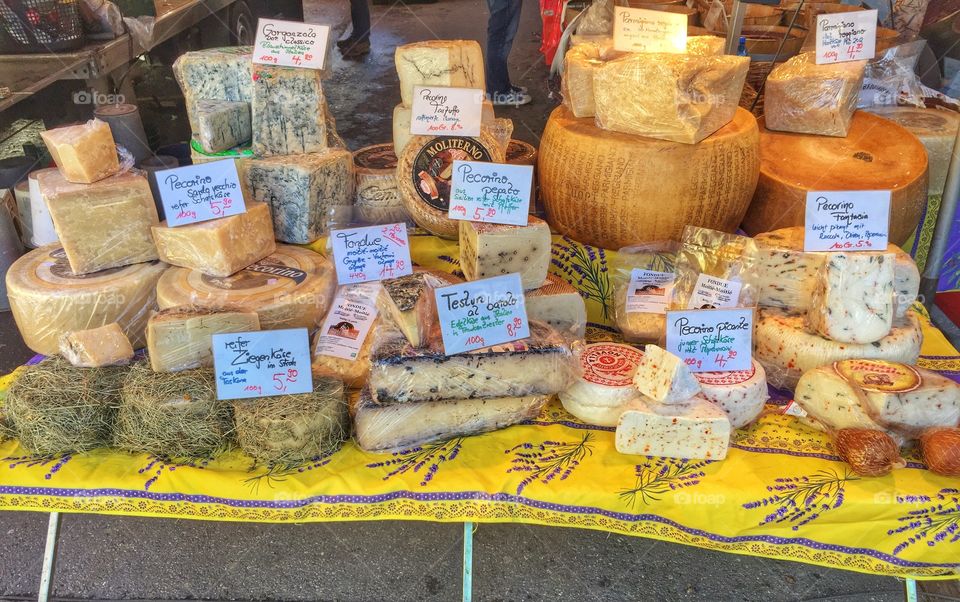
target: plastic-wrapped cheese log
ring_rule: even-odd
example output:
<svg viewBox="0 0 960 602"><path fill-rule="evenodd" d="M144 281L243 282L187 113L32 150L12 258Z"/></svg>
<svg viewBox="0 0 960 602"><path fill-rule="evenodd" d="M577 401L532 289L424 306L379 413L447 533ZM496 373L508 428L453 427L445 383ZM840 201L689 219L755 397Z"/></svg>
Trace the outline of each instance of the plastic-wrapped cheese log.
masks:
<svg viewBox="0 0 960 602"><path fill-rule="evenodd" d="M665 312L668 308L675 278L674 269L678 244L672 241L619 249L611 268L611 279L613 286L615 324L627 342L649 342L660 343L665 335Z"/></svg>
<svg viewBox="0 0 960 602"><path fill-rule="evenodd" d="M692 459L722 460L726 457L731 431L731 424L723 410L713 403L698 395L686 403L670 405L637 400L631 403L622 414L617 425L615 443L617 451L626 454Z"/></svg>
<svg viewBox="0 0 960 602"><path fill-rule="evenodd" d="M758 295L758 269L759 258L755 242L751 238L689 225L684 228L675 264L676 279L670 301L671 309L690 309L740 307L755 306Z"/></svg>
<svg viewBox="0 0 960 602"><path fill-rule="evenodd" d="M807 323L818 333L834 341L861 344L878 341L889 333L893 319L894 277L893 254L865 252L841 253L826 253L825 263L817 278L807 316Z"/></svg>
<svg viewBox="0 0 960 602"><path fill-rule="evenodd" d="M759 310L754 335L754 358L765 368L768 382L778 388L793 389L800 377L807 371L845 359L878 359L913 364L918 360L922 341L922 332L918 316L912 311L895 321L889 334L876 342L864 344L837 343L805 329L803 314L788 313L778 309L768 308Z"/></svg>

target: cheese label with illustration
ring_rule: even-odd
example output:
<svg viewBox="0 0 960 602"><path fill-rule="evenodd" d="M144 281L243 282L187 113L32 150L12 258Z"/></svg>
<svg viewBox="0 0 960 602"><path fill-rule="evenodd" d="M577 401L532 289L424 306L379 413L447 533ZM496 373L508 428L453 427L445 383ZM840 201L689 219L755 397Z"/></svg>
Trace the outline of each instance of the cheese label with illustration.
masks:
<svg viewBox="0 0 960 602"><path fill-rule="evenodd" d="M688 309L715 309L732 308L738 306L742 282L728 280L701 273L698 277L695 287L688 303Z"/></svg>
<svg viewBox="0 0 960 602"><path fill-rule="evenodd" d="M672 273L647 270L636 268L631 271L631 278L627 292L626 309L627 313L644 313L665 314L676 276Z"/></svg>
<svg viewBox="0 0 960 602"><path fill-rule="evenodd" d="M216 288L227 290L251 289L274 285L281 278L292 280L297 285L303 283L307 276L306 272L286 265L267 263L266 260L262 260L228 277L217 277L204 274L200 277L204 283Z"/></svg>
<svg viewBox="0 0 960 602"><path fill-rule="evenodd" d="M882 360L872 360L859 359L835 362L833 366L835 371L841 376L849 381L856 383L859 387L867 391L883 393L899 393L908 392L916 389L922 384L922 377L914 368L908 365Z"/></svg>
<svg viewBox="0 0 960 602"><path fill-rule="evenodd" d="M316 354L351 360L356 359L378 315L378 311L375 302L381 288L379 281L341 286L321 328L319 337L315 349Z"/></svg>
<svg viewBox="0 0 960 602"><path fill-rule="evenodd" d="M413 161L411 173L407 174L412 180L417 194L425 203L437 210L448 213L454 161L474 161L491 162L492 158L489 152L476 138L461 136L436 137L422 147Z"/></svg>
<svg viewBox="0 0 960 602"><path fill-rule="evenodd" d="M643 355L639 350L626 345L611 343L600 343L587 346L581 355L581 364L584 370L583 379L591 383L612 387L627 387L632 385L633 376Z"/></svg>

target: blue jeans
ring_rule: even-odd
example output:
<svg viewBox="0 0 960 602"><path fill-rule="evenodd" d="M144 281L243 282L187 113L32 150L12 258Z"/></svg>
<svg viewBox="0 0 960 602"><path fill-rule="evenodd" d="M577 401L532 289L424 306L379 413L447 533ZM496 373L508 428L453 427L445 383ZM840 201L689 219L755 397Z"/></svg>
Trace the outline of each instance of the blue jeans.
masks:
<svg viewBox="0 0 960 602"><path fill-rule="evenodd" d="M371 24L369 0L350 0L352 31L349 38L356 41L365 41L369 39Z"/></svg>
<svg viewBox="0 0 960 602"><path fill-rule="evenodd" d="M521 0L487 0L490 13L487 32L486 64L486 81L487 91L490 95L497 93L509 93L511 86L507 62L514 38L519 26L521 11Z"/></svg>

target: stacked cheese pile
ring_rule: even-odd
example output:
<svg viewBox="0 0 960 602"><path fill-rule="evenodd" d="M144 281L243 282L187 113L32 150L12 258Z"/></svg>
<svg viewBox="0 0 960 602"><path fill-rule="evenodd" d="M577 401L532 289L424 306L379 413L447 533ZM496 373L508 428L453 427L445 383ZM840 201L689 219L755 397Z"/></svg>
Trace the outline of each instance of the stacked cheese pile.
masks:
<svg viewBox="0 0 960 602"><path fill-rule="evenodd" d="M891 244L885 252L803 252L803 228L795 227L758 235L756 239L759 250L759 311L755 341L756 358L766 367L770 384L791 389L804 372L840 360L854 358L873 358L912 363L919 356L921 333L918 318L909 308L918 295L920 276L913 259Z"/></svg>

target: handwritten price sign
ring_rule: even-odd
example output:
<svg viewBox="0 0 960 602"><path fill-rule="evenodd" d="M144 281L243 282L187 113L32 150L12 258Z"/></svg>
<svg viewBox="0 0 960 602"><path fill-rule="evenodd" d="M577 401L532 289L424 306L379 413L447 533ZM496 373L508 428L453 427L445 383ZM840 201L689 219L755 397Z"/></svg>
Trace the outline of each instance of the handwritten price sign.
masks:
<svg viewBox="0 0 960 602"><path fill-rule="evenodd" d="M410 256L410 248L405 223L388 224L331 231L331 240L338 281L341 285L390 279L412 274L412 262Z"/></svg>
<svg viewBox="0 0 960 602"><path fill-rule="evenodd" d="M156 174L157 183L167 219L167 225L173 227L239 214L246 211L235 163L232 159L224 160L161 171Z"/></svg>
<svg viewBox="0 0 960 602"><path fill-rule="evenodd" d="M687 15L651 10L614 7L614 49L618 51L631 52L653 52L686 53Z"/></svg>
<svg viewBox="0 0 960 602"><path fill-rule="evenodd" d="M411 125L411 133L415 135L424 135L441 136L446 135L479 136L481 131L482 105L485 96L483 90L464 88L436 87L426 87L416 86L414 92Z"/></svg>
<svg viewBox="0 0 960 602"><path fill-rule="evenodd" d="M452 219L515 225L528 225L529 207L532 188L533 166L503 164L457 160L453 162L452 183L452 191L448 216Z"/></svg>
<svg viewBox="0 0 960 602"><path fill-rule="evenodd" d="M316 69L323 69L330 31L329 26L279 20L259 19L252 63Z"/></svg>
<svg viewBox="0 0 960 602"><path fill-rule="evenodd" d="M439 288L434 290L440 322L442 337L446 355L452 355L530 337L529 328L525 306L523 289L519 274L513 273L502 276Z"/></svg>
<svg viewBox="0 0 960 602"><path fill-rule="evenodd" d="M891 196L890 191L811 191L806 195L804 251L886 251L888 242Z"/></svg>
<svg viewBox="0 0 960 602"><path fill-rule="evenodd" d="M877 27L877 10L862 11L830 14L821 14L816 17L816 64L824 64L860 60L874 59Z"/></svg>
<svg viewBox="0 0 960 602"><path fill-rule="evenodd" d="M216 334L212 336L215 373L218 399L240 399L312 392L313 387L310 361L309 340L307 328L224 334Z"/></svg>
<svg viewBox="0 0 960 602"><path fill-rule="evenodd" d="M708 372L746 370L751 368L752 340L754 313L752 308L736 308L732 309L668 311L666 321L666 349L683 359L693 372Z"/></svg>

